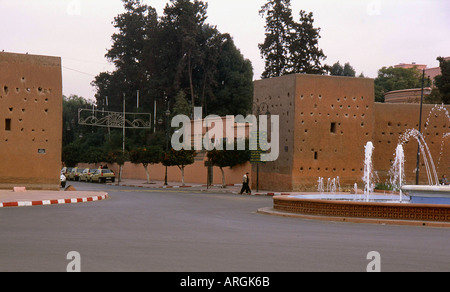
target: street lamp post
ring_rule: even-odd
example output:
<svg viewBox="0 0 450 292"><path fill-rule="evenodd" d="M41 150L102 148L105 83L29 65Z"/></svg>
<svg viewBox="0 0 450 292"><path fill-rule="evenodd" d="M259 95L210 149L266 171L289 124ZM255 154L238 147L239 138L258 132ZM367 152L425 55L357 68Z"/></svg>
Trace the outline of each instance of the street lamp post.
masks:
<svg viewBox="0 0 450 292"><path fill-rule="evenodd" d="M169 130L170 129L169 127L170 109L170 101L168 101L167 104L167 109L165 113L164 113L166 117L166 151L169 151L169 135L170 137ZM166 172L164 180L164 185L166 186L168 185L167 180L167 164L166 166Z"/></svg>
<svg viewBox="0 0 450 292"><path fill-rule="evenodd" d="M419 136L422 136L422 126L423 106L423 101L425 93L425 70L423 70L422 83L421 98L420 103L420 107L419 126ZM419 141L417 156L416 175L416 185L419 185L420 167L420 156L421 154L420 143ZM427 94L429 95L430 94L429 89L428 90ZM430 83L430 79L428 79L428 83ZM420 141L420 137L418 137L419 139Z"/></svg>

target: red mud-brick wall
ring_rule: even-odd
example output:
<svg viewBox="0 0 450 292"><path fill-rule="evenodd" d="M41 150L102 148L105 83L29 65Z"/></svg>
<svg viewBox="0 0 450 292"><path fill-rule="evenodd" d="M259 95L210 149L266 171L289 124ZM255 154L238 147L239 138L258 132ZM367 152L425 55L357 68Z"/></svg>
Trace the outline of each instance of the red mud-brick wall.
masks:
<svg viewBox="0 0 450 292"><path fill-rule="evenodd" d="M25 187L33 189L59 190L61 163L62 133L62 87L61 58L53 57L18 54L0 52L0 159L1 163L0 172L0 188L9 189L15 186Z"/></svg>

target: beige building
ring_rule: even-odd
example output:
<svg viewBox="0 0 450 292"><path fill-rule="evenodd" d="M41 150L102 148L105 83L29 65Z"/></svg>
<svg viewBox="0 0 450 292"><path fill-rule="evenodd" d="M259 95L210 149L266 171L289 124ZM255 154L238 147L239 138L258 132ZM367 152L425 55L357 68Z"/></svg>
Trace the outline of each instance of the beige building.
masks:
<svg viewBox="0 0 450 292"><path fill-rule="evenodd" d="M10 189L16 186L25 187L32 189L59 190L60 178L62 138L62 84L61 61L59 57L41 56L0 52L0 159L1 163L0 172L0 189Z"/></svg>
<svg viewBox="0 0 450 292"><path fill-rule="evenodd" d="M394 91L389 92L385 94L385 102L388 103L414 103L419 104L421 101L422 95L422 91L421 87L416 89L410 89ZM432 90L432 88L424 88L423 95L424 97L431 94Z"/></svg>

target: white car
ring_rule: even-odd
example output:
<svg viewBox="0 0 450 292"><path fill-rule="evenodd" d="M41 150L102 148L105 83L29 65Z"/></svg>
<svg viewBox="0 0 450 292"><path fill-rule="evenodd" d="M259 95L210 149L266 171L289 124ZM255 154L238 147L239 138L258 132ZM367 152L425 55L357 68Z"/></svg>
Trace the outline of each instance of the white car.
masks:
<svg viewBox="0 0 450 292"><path fill-rule="evenodd" d="M65 175L62 173L61 172L60 177L61 187L64 188L65 188L67 179Z"/></svg>

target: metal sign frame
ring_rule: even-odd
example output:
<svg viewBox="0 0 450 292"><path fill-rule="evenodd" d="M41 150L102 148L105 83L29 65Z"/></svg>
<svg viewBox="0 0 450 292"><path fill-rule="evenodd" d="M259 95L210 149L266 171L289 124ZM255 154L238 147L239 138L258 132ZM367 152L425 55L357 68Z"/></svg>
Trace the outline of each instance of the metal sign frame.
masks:
<svg viewBox="0 0 450 292"><path fill-rule="evenodd" d="M99 127L135 129L152 129L152 115L148 113L131 113L115 112L99 110L89 109L78 109L78 121L79 125L94 126Z"/></svg>

